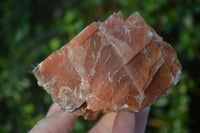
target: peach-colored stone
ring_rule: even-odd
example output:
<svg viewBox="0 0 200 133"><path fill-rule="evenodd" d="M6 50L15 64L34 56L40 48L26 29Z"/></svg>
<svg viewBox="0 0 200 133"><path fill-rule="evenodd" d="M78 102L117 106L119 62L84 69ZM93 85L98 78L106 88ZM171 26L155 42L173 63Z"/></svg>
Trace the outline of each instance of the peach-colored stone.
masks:
<svg viewBox="0 0 200 133"><path fill-rule="evenodd" d="M56 52L53 53L36 67L33 72L38 80L38 84L46 89L47 92L51 95L53 100L61 106L65 110L69 112L73 112L79 115L83 115L87 119L96 119L101 112L122 111L136 112L147 106L151 105L177 83L181 75L181 65L173 48L168 43L163 41L161 37L155 32L153 28L149 27L142 17L137 12L132 14L125 20L120 12L118 13L113 13L105 22L94 22L88 26L66 45Z"/></svg>

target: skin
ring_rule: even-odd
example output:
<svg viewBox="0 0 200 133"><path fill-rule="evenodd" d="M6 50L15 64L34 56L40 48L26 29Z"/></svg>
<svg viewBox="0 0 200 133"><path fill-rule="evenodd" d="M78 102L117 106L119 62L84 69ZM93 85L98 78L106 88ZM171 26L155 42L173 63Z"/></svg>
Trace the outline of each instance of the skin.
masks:
<svg viewBox="0 0 200 133"><path fill-rule="evenodd" d="M130 113L122 111L123 112L113 113L113 112L103 115L99 121L90 129L89 133L140 133L144 133L146 127L148 115L151 107L147 107L145 108L139 112L135 113ZM58 105L54 103L52 105L47 113L46 117L39 121L29 132L30 133L36 133L40 132L45 133L70 133L70 131L72 131L77 119L78 119L78 116L74 115L74 114L62 111Z"/></svg>

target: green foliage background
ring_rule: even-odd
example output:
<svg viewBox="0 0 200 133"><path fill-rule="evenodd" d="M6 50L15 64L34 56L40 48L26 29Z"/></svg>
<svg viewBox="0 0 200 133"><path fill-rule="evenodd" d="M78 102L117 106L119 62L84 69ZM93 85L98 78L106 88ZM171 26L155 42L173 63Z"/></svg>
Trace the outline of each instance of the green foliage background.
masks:
<svg viewBox="0 0 200 133"><path fill-rule="evenodd" d="M199 73L200 64L200 0L109 0L56 0L2 0L0 3L0 132L5 133L9 132L18 133L29 131L38 120L44 117L46 112L52 101L50 97L42 88L38 87L36 79L32 75L31 71L35 65L43 60L51 53L57 50L69 41L87 25L94 21L101 20L105 20L111 13L121 11L125 17L129 16L133 12L137 11L142 15L149 25L155 28L158 33L174 47L183 66L183 72L181 80L169 93L152 105L146 133L199 133L200 127L198 124L200 120L200 71ZM91 126L96 122L94 121L86 121L81 118L76 123L73 133L83 132L87 132Z"/></svg>

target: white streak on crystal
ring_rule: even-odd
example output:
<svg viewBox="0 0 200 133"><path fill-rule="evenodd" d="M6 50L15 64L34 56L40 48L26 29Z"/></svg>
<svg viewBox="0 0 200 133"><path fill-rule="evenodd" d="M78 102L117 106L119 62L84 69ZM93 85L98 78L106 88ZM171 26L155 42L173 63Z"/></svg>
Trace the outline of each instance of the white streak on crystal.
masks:
<svg viewBox="0 0 200 133"><path fill-rule="evenodd" d="M180 67L175 76L174 84L176 85L178 82L181 76L181 72Z"/></svg>
<svg viewBox="0 0 200 133"><path fill-rule="evenodd" d="M147 61L151 62L154 61L150 58L149 57L150 55L146 48L145 47L142 51L143 55L144 54L146 62Z"/></svg>
<svg viewBox="0 0 200 133"><path fill-rule="evenodd" d="M153 34L149 29L148 36L151 37L153 36Z"/></svg>
<svg viewBox="0 0 200 133"><path fill-rule="evenodd" d="M76 86L74 90L74 95L77 96L78 95L77 88Z"/></svg>
<svg viewBox="0 0 200 133"><path fill-rule="evenodd" d="M116 38L112 35L106 31L107 30L103 27L102 23L99 27L99 29L110 42L110 44L114 47L116 51L120 56L124 64L126 64L129 60L131 57L132 59L132 54L133 52L131 48L127 43L122 41L122 40ZM128 41L131 41L131 37L129 37L130 40ZM128 61L127 59L128 58Z"/></svg>
<svg viewBox="0 0 200 133"><path fill-rule="evenodd" d="M119 73L120 68L121 70L122 64L120 67L113 72L113 77L118 71Z"/></svg>
<svg viewBox="0 0 200 133"><path fill-rule="evenodd" d="M141 106L141 105L144 99L145 95L144 96L144 91L140 90L138 95L136 96L135 97L136 100L139 105L140 108Z"/></svg>
<svg viewBox="0 0 200 133"><path fill-rule="evenodd" d="M117 109L117 108L116 104L113 103L111 104L115 112Z"/></svg>
<svg viewBox="0 0 200 133"><path fill-rule="evenodd" d="M124 74L121 76L120 77L118 80L118 83L120 83L122 78L126 77L127 75L128 74Z"/></svg>
<svg viewBox="0 0 200 133"><path fill-rule="evenodd" d="M66 111L67 109L68 111L71 107L72 106L68 106L67 105L68 102L68 98L67 93L71 93L70 94L72 93L71 89L67 86L62 86L59 88L59 92L57 96L59 98L57 98L59 101L59 103L62 103L62 106L65 107L67 106L67 107Z"/></svg>
<svg viewBox="0 0 200 133"><path fill-rule="evenodd" d="M103 87L104 81L102 81L99 85L98 83L98 88L102 88Z"/></svg>
<svg viewBox="0 0 200 133"><path fill-rule="evenodd" d="M71 49L71 47L67 47L68 49L68 57L72 63L73 65L73 66L77 72L81 79L81 84L79 86L79 94L78 92L79 96L78 97L83 100L84 100L84 95L82 94L82 90L87 90L87 88L89 88L88 78L85 68L84 64L86 60L87 50L88 52L89 46L90 45L85 45L83 46L78 47L75 49ZM74 45L77 43L73 44ZM73 43L72 41L71 43Z"/></svg>
<svg viewBox="0 0 200 133"><path fill-rule="evenodd" d="M93 67L93 69L91 69L90 75L93 76L95 76L93 75L97 72L96 71Z"/></svg>
<svg viewBox="0 0 200 133"><path fill-rule="evenodd" d="M95 59L94 51L93 50L92 55L93 59Z"/></svg>
<svg viewBox="0 0 200 133"><path fill-rule="evenodd" d="M173 64L176 58L174 56L171 60L172 63L173 61Z"/></svg>
<svg viewBox="0 0 200 133"><path fill-rule="evenodd" d="M62 55L59 51L58 54L59 56L63 56Z"/></svg>
<svg viewBox="0 0 200 133"><path fill-rule="evenodd" d="M171 75L170 73L171 77L171 83L174 84L175 84L175 79L172 73Z"/></svg>
<svg viewBox="0 0 200 133"><path fill-rule="evenodd" d="M51 89L54 85L57 80L57 78L56 77L52 77L51 80L48 81L44 83L44 82L41 81L43 80L38 80L38 85L42 86L50 95L51 93Z"/></svg>
<svg viewBox="0 0 200 133"><path fill-rule="evenodd" d="M129 45L131 42L130 29L127 29L129 28L125 25L123 25L123 27L125 30L125 34L128 35L129 43L128 41Z"/></svg>
<svg viewBox="0 0 200 133"><path fill-rule="evenodd" d="M108 72L108 78L109 82L113 82L113 79L111 77L110 72Z"/></svg>
<svg viewBox="0 0 200 133"><path fill-rule="evenodd" d="M94 75L96 71L95 72L96 65L101 56L101 52L103 48L103 46L102 44L98 51L96 58L96 59L92 68L91 69L90 75L93 76ZM96 46L96 43L95 44Z"/></svg>
<svg viewBox="0 0 200 133"><path fill-rule="evenodd" d="M104 64L108 62L108 61L111 56L111 54L109 54L105 60Z"/></svg>
<svg viewBox="0 0 200 133"><path fill-rule="evenodd" d="M121 108L128 108L130 107L126 104L125 104L120 107Z"/></svg>
<svg viewBox="0 0 200 133"><path fill-rule="evenodd" d="M112 95L114 92L114 88L110 88L112 89L112 91L110 95Z"/></svg>
<svg viewBox="0 0 200 133"><path fill-rule="evenodd" d="M50 60L52 60L52 57L50 56L47 58Z"/></svg>
<svg viewBox="0 0 200 133"><path fill-rule="evenodd" d="M69 105L64 108L67 110L68 110L72 107Z"/></svg>
<svg viewBox="0 0 200 133"><path fill-rule="evenodd" d="M66 91L72 93L73 92L71 88L67 86L61 86L60 88L61 92L64 91L68 90Z"/></svg>

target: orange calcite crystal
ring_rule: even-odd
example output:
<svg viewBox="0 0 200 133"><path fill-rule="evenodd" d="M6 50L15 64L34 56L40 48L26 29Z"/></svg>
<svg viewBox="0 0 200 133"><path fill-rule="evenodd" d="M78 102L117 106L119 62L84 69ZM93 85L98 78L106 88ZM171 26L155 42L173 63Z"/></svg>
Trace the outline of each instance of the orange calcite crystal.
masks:
<svg viewBox="0 0 200 133"><path fill-rule="evenodd" d="M155 32L153 28L149 27L142 17L137 12L132 14L125 20L120 12L118 13L114 13L104 22L94 22L88 26L66 45L56 52L53 53L37 66L33 71L38 81L39 85L45 88L47 92L51 95L53 100L61 106L65 110L69 112L73 112L79 115L83 115L87 119L95 119L102 112L112 112L123 111L136 112L147 106L151 105L177 83L181 75L181 65L173 48L168 43L163 41L161 37Z"/></svg>

